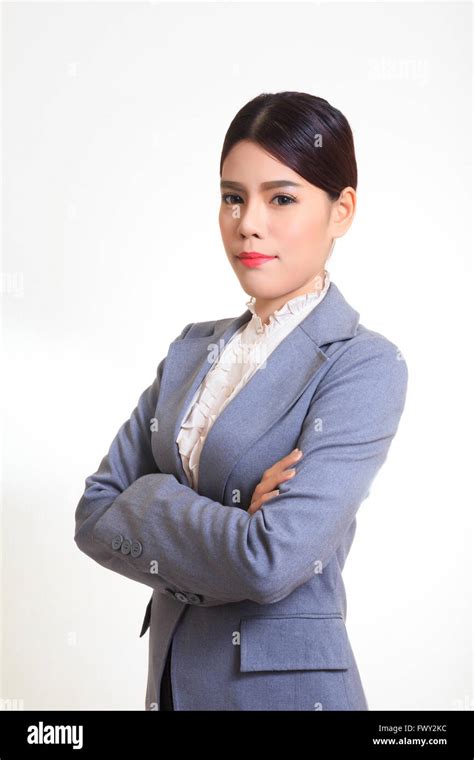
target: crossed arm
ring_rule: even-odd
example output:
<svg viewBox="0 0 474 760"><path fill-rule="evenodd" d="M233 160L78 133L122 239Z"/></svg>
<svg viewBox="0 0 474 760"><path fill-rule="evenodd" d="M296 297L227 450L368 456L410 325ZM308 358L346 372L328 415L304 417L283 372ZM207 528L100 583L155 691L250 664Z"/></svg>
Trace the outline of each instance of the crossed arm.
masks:
<svg viewBox="0 0 474 760"><path fill-rule="evenodd" d="M254 514L213 501L180 483L173 475L157 472L151 449L150 419L154 416L165 359L160 362L154 382L143 392L129 419L121 426L97 472L86 479L86 488L75 510L75 541L79 549L103 566L162 592L169 585L203 595L203 607L250 599L260 604L276 603L313 577L316 561L322 570L337 550L373 480L384 461L397 429L405 402L408 375L405 361L399 357L396 347L385 338L372 336L350 343L332 365L316 389L296 445L304 452L295 476L279 486L280 494L264 503ZM138 540L139 550L125 554L112 547L116 534Z"/></svg>

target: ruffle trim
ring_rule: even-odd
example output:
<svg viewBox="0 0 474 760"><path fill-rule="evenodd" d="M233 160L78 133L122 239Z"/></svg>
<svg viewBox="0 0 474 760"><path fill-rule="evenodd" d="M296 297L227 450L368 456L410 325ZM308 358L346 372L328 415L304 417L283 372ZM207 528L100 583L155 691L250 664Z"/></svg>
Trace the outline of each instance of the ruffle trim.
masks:
<svg viewBox="0 0 474 760"><path fill-rule="evenodd" d="M286 302L280 309L276 310L270 315L268 323L264 323L256 312L255 308L256 298L252 297L246 304L247 308L251 311L252 315L251 321L259 334L263 333L268 334L272 331L287 318L292 315L296 314L307 308L312 304L314 300L320 299L324 296L328 289L330 284L330 274L328 270L324 270L325 274L324 283L322 288L318 288L320 280L319 274L315 279L313 289L306 293L295 297Z"/></svg>
<svg viewBox="0 0 474 760"><path fill-rule="evenodd" d="M230 342L214 367L209 371L191 408L181 426L177 441L180 454L188 476L191 474L191 484L197 483L199 463L202 447L197 444L205 440L218 414L222 413L230 399L247 381L248 376L255 366L255 358L252 354L252 350L261 351L265 348L265 338L290 316L298 313L312 305L316 299L322 299L330 285L330 274L326 269L323 289L318 289L319 277L315 279L315 288L307 293L294 297L271 315L266 325L255 311L255 297L251 298L246 304L253 316L244 329L245 343L239 340ZM242 373L241 363L247 363L247 369ZM264 339L259 338L264 333Z"/></svg>

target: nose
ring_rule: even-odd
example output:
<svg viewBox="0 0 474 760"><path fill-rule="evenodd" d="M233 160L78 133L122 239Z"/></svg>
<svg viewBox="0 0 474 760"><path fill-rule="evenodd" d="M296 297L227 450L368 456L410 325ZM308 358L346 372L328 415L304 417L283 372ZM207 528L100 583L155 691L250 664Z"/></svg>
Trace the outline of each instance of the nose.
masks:
<svg viewBox="0 0 474 760"><path fill-rule="evenodd" d="M258 201L238 206L239 212L237 230L238 234L243 238L249 238L253 236L260 238L264 235L265 224L266 224L262 207L262 206Z"/></svg>

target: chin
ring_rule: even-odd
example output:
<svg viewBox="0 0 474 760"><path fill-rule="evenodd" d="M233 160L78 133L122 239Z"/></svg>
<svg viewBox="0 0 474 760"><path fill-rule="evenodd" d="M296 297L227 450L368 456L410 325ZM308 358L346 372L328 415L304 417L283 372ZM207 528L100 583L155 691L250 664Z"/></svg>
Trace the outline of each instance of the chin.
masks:
<svg viewBox="0 0 474 760"><path fill-rule="evenodd" d="M257 298L268 300L278 298L282 296L282 289L276 289L253 287L246 283L241 282L242 289L250 296Z"/></svg>

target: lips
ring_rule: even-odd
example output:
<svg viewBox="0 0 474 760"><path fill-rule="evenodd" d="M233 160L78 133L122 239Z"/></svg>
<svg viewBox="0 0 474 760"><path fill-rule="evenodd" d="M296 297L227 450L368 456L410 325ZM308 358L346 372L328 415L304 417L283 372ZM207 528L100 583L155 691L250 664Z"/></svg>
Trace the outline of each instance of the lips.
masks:
<svg viewBox="0 0 474 760"><path fill-rule="evenodd" d="M275 256L269 256L262 254L258 252L242 252L238 257L238 258L244 266L252 268L259 266L272 260L276 258Z"/></svg>

